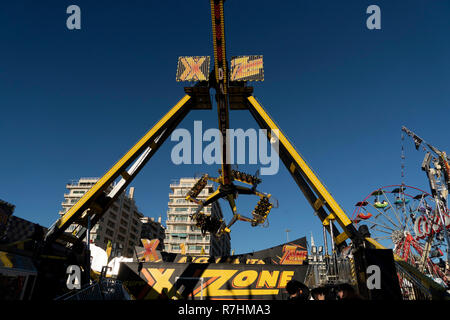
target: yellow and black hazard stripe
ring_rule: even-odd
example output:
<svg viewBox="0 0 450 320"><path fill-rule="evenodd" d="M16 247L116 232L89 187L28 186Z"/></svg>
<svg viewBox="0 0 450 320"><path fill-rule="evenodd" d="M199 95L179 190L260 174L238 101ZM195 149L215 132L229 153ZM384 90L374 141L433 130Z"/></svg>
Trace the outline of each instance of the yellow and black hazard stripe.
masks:
<svg viewBox="0 0 450 320"><path fill-rule="evenodd" d="M211 0L211 12L212 26L213 38L214 52L215 72L216 80L218 87L217 89L221 90L223 94L227 94L227 77L226 54L225 38L224 19L223 0Z"/></svg>
<svg viewBox="0 0 450 320"><path fill-rule="evenodd" d="M211 0L211 12L214 52L215 72L216 84L215 82L216 92L216 96L218 108L219 128L222 134L222 170L221 183L227 185L232 183L231 169L228 163L228 148L226 143L227 131L229 124L227 88L228 83L227 78L228 77L225 44L225 37L223 0Z"/></svg>

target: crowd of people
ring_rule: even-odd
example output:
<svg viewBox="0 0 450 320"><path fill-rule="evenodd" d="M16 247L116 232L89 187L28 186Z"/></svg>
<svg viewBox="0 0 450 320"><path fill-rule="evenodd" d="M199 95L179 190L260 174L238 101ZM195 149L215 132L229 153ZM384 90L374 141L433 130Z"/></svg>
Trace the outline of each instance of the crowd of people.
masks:
<svg viewBox="0 0 450 320"><path fill-rule="evenodd" d="M289 295L289 300L303 301L312 300L362 300L362 297L358 294L353 286L347 283L343 283L338 285L330 285L318 287L311 289L301 282L296 280L292 280L286 284L286 290Z"/></svg>

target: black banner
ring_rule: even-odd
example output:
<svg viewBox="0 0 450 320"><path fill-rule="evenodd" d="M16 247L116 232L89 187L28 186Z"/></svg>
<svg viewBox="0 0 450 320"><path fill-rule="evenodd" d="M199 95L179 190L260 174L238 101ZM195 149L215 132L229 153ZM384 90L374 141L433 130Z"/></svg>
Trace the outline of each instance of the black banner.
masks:
<svg viewBox="0 0 450 320"><path fill-rule="evenodd" d="M308 266L298 265L232 264L224 263L171 263L163 262L159 263L151 262L127 262L121 264L117 279L122 281L124 286L133 297L138 300L145 299L173 299L202 300L243 299L272 300L287 299L288 295L285 291L286 284L293 279L304 282Z"/></svg>

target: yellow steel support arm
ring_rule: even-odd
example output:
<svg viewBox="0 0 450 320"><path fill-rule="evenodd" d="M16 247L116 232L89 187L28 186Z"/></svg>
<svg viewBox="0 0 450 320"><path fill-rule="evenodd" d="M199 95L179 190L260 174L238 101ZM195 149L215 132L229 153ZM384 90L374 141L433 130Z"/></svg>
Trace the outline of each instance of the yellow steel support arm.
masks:
<svg viewBox="0 0 450 320"><path fill-rule="evenodd" d="M303 158L300 155L288 139L260 104L253 96L247 97L249 110L262 129L266 129L269 141L272 135L277 135L279 142L279 155L284 164L289 171L311 205L321 220L328 230L330 225L329 221L335 220L343 230L340 234L333 224L333 233L335 236L335 241L337 245L344 244L346 239L356 237L358 234L352 222L347 216Z"/></svg>
<svg viewBox="0 0 450 320"><path fill-rule="evenodd" d="M104 194L107 189L115 180L121 176L127 182L123 184L122 189L131 182L137 172L131 177L127 172L127 167L135 161L144 151L150 147L159 147L163 141L186 115L189 111L191 106L188 102L192 99L189 95L185 95L178 103L145 134L116 164L101 177L93 187L80 198L76 204L67 211L51 228L46 236L46 241L49 242L59 237L75 220L80 219L86 210L91 209L92 213L96 214L95 219L92 223L91 228L97 220L98 222L99 216L108 209L97 202ZM157 150L152 150L151 155ZM111 200L106 202L110 204Z"/></svg>

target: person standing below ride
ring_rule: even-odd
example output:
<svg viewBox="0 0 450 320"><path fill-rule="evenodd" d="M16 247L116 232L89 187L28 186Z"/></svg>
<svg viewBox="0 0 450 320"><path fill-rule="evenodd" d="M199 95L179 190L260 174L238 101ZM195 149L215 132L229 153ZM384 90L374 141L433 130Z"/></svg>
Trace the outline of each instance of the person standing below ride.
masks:
<svg viewBox="0 0 450 320"><path fill-rule="evenodd" d="M314 301L315 300L326 300L326 293L327 293L325 288L321 287L318 287L311 290L311 295Z"/></svg>
<svg viewBox="0 0 450 320"><path fill-rule="evenodd" d="M343 283L343 284L338 285L336 291L338 296L338 300L362 300L361 296L358 295L355 290L354 287L347 283Z"/></svg>
<svg viewBox="0 0 450 320"><path fill-rule="evenodd" d="M292 280L287 283L286 288L287 293L288 292L289 296L289 300L304 301L308 301L310 297L310 291L308 287L304 284L299 281L295 280Z"/></svg>

